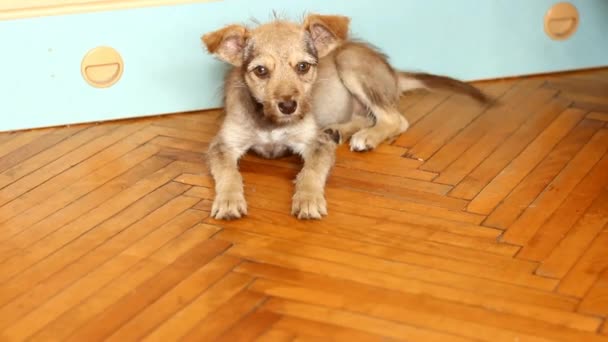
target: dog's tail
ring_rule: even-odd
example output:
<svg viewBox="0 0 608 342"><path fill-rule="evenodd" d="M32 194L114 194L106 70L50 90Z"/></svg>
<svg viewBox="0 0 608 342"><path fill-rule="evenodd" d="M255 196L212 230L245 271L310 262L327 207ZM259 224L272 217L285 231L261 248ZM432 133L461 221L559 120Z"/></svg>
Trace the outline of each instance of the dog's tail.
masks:
<svg viewBox="0 0 608 342"><path fill-rule="evenodd" d="M398 72L398 82L401 92L405 92L418 89L434 90L433 89L445 90L469 96L483 104L493 102L491 98L480 90L472 85L456 79L444 76L425 73L403 72Z"/></svg>

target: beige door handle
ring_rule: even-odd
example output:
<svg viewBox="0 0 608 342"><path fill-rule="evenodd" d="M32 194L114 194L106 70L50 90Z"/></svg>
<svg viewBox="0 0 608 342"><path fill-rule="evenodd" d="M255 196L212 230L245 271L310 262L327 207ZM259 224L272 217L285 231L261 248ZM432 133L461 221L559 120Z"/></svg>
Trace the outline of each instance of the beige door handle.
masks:
<svg viewBox="0 0 608 342"><path fill-rule="evenodd" d="M86 82L95 87L100 88L110 87L116 83L122 76L124 65L123 61L119 53L114 49L110 47L102 47L104 46L91 49L84 57L81 64L81 73Z"/></svg>
<svg viewBox="0 0 608 342"><path fill-rule="evenodd" d="M551 7L547 12L544 19L544 26L546 34L551 38L555 40L565 40L574 34L578 28L579 20L579 13L575 6L566 2L561 2Z"/></svg>

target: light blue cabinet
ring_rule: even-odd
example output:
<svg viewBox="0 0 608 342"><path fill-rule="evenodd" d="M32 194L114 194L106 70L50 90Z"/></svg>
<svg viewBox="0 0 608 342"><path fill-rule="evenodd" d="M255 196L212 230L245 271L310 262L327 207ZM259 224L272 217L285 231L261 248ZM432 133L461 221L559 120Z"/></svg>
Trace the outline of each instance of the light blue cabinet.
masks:
<svg viewBox="0 0 608 342"><path fill-rule="evenodd" d="M608 66L608 0L571 0L580 12L580 23L577 33L567 41L555 41L548 38L543 30L543 18L548 8L557 1L543 0L324 0L289 1L281 0L225 0L217 2L180 5L0 21L0 131L97 121L177 112L218 107L221 103L220 89L224 67L204 52L199 39L202 34L233 22L247 22L251 16L263 21L270 18L272 9L291 18L301 18L305 12L338 13L352 17L352 35L370 41L388 54L393 64L401 68L444 74L468 80L475 80L604 66ZM82 58L90 49L101 45L111 46L120 52L125 64L124 72L119 82L108 88L93 88L82 79L80 67Z"/></svg>

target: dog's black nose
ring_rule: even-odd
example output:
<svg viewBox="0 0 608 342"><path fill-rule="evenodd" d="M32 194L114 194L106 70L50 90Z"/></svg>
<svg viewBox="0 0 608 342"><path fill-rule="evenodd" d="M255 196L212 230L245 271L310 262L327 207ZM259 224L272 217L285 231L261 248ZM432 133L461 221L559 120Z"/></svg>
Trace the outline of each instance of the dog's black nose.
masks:
<svg viewBox="0 0 608 342"><path fill-rule="evenodd" d="M297 102L292 100L288 101L280 102L279 101L278 106L280 110L283 114L289 115L294 113L297 107Z"/></svg>

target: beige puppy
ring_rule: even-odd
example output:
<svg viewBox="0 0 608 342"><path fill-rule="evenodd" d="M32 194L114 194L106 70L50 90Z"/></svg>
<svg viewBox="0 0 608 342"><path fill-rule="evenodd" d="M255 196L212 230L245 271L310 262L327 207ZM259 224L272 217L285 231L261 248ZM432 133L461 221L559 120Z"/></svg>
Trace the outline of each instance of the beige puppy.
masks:
<svg viewBox="0 0 608 342"><path fill-rule="evenodd" d="M388 63L386 57L368 45L348 40L349 18L341 16L309 15L302 24L278 20L250 29L236 24L204 35L202 39L209 52L232 65L224 83L226 117L218 133L210 145L208 155L210 170L215 182L216 195L212 207L212 217L219 219L235 219L247 214L247 205L244 197L242 179L238 169L238 159L249 150L267 158L275 158L290 153L299 154L305 162L296 179L291 213L302 219L317 219L327 214L324 190L327 177L334 163L336 143L349 140L352 151L367 151L405 131L409 122L398 112L398 101L402 92L418 88L445 88L469 95L483 102L487 98L477 89L467 84L450 78L426 74L397 72Z"/></svg>

